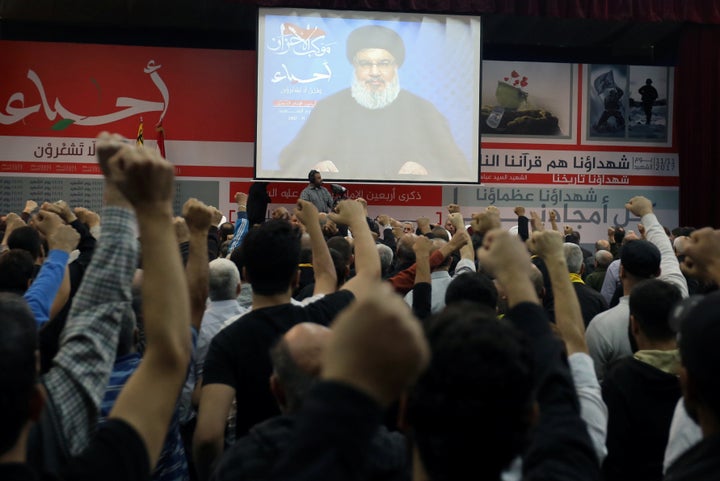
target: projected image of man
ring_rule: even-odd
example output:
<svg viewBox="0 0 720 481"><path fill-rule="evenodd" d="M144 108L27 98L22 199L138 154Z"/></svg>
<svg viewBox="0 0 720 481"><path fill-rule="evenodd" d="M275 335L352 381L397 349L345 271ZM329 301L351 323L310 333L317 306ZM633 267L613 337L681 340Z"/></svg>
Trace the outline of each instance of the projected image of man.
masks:
<svg viewBox="0 0 720 481"><path fill-rule="evenodd" d="M385 27L372 25L358 28L349 34L346 48L347 59L353 64L353 74L350 88L342 90L318 102L311 113L307 121L295 138L280 154L280 162L285 175L298 176L312 169L333 174L335 178L445 180L471 181L467 159L456 144L445 117L428 101L400 87L400 69L405 59L405 44L395 31Z"/></svg>

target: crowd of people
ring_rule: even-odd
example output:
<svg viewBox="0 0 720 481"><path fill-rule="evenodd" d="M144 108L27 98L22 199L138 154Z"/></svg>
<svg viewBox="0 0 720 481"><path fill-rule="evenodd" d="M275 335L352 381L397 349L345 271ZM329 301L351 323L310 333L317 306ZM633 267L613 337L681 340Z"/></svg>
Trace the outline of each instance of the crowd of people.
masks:
<svg viewBox="0 0 720 481"><path fill-rule="evenodd" d="M62 202L27 203L23 212L3 215L0 256L0 475L2 480L440 480L720 480L720 382L713 369L720 360L720 230L683 228L667 230L657 221L651 200L637 195L625 207L641 220L637 234L614 226L589 252L571 228L560 229L552 212L546 227L538 214L517 206L517 226L503 230L495 207L464 217L460 205L448 205L448 223L434 226L426 217L403 223L383 214L372 219L362 198L329 205L319 172L310 172L308 193L298 199L294 213L279 207L265 220L268 200L263 187L236 193L237 221L223 224L219 210L196 199L186 200L181 217L173 217L174 168L155 151L128 145L119 136L102 133L97 142L97 157L105 179L103 212L97 213Z"/></svg>

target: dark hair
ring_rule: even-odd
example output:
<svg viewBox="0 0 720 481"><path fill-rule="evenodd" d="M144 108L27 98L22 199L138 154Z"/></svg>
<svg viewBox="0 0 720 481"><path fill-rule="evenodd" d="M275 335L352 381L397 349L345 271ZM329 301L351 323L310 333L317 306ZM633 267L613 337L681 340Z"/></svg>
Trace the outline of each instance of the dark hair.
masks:
<svg viewBox="0 0 720 481"><path fill-rule="evenodd" d="M348 267L346 260L342 254L338 251L332 248L329 250L336 274L337 282L337 288L343 285L347 279Z"/></svg>
<svg viewBox="0 0 720 481"><path fill-rule="evenodd" d="M16 248L5 252L0 257L0 291L13 292L17 294L22 294L28 289L29 281L33 278L34 272L34 260L32 256L27 250Z"/></svg>
<svg viewBox="0 0 720 481"><path fill-rule="evenodd" d="M658 248L650 242L645 240L632 240L623 246L620 258L623 269L628 273L637 278L642 279L652 278L657 276L660 268L661 254Z"/></svg>
<svg viewBox="0 0 720 481"><path fill-rule="evenodd" d="M341 256L346 266L350 264L353 251L352 247L348 241L344 237L338 236L334 236L327 240L328 248L333 249L338 252Z"/></svg>
<svg viewBox="0 0 720 481"><path fill-rule="evenodd" d="M301 408L307 393L317 381L317 377L301 369L293 359L285 340L281 338L277 343L270 351L270 356L274 371L284 391L287 412L291 413L297 411Z"/></svg>
<svg viewBox="0 0 720 481"><path fill-rule="evenodd" d="M42 244L40 236L37 230L30 226L23 226L13 230L13 231L8 238L7 244L9 249L23 249L29 252L32 256L34 260L40 257L42 253Z"/></svg>
<svg viewBox="0 0 720 481"><path fill-rule="evenodd" d="M656 278L639 282L631 291L629 302L630 315L633 315L640 328L647 338L653 340L667 340L675 337L675 333L669 324L669 319L674 306L683 299L678 287Z"/></svg>
<svg viewBox="0 0 720 481"><path fill-rule="evenodd" d="M422 461L431 479L435 481L465 479L471 472L476 479L499 479L501 471L519 454L527 441L532 407L534 399L533 388L534 383L532 354L527 340L509 324L499 321L492 309L475 304L459 303L448 308L426 324L426 333L432 352L431 364L419 380L408 401L408 416Z"/></svg>
<svg viewBox="0 0 720 481"><path fill-rule="evenodd" d="M315 178L315 175L319 173L320 172L314 169L312 170L310 170L308 174L308 181L311 183L313 183Z"/></svg>
<svg viewBox="0 0 720 481"><path fill-rule="evenodd" d="M230 222L225 222L220 225L219 230L220 238L221 242L223 242L227 241L228 236L234 234L234 225Z"/></svg>
<svg viewBox="0 0 720 481"><path fill-rule="evenodd" d="M300 231L285 220L271 220L249 231L240 247L245 268L254 293L262 295L273 295L283 293L287 291L298 268L300 253Z"/></svg>
<svg viewBox="0 0 720 481"><path fill-rule="evenodd" d="M243 272L243 268L245 265L243 251L241 248L235 248L231 253L229 259L234 262L239 271L241 280L244 281Z"/></svg>
<svg viewBox="0 0 720 481"><path fill-rule="evenodd" d="M37 377L35 352L37 348L37 331L34 318L26 302L19 295L8 293L0 293L0 363L0 427L0 455L5 454L16 442L24 425L28 421L30 414L30 401Z"/></svg>
<svg viewBox="0 0 720 481"><path fill-rule="evenodd" d="M713 412L716 416L720 416L720 379L717 375L717 367L720 363L720 308L720 290L704 296L698 303L696 295L682 302L691 305L682 316L680 324L679 348L683 366L687 369L687 377L694 384L699 400Z"/></svg>
<svg viewBox="0 0 720 481"><path fill-rule="evenodd" d="M446 305L451 305L463 301L477 302L494 310L497 305L497 299L498 295L497 290L493 281L487 274L475 272L468 272L456 276L450 283L447 288L445 296L445 301Z"/></svg>

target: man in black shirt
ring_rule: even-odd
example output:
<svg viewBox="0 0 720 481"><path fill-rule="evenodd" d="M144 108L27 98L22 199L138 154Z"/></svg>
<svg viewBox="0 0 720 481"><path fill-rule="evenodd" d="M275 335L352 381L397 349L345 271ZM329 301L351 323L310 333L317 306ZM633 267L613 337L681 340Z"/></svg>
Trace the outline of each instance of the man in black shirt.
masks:
<svg viewBox="0 0 720 481"><path fill-rule="evenodd" d="M338 214L329 214L332 221L350 226L354 238L356 275L337 292L337 278L332 260L320 228L317 208L310 202L299 200L296 214L310 235L315 279L314 295L327 294L323 298L303 307L290 304L291 294L297 282L300 242L298 231L285 221L271 221L250 232L242 245L245 260L244 275L253 287L253 300L252 311L217 335L212 341L205 361L202 392L194 441L194 457L200 478L206 480L212 470L212 465L222 452L226 420L234 397L237 405L236 432L238 437L244 436L253 425L279 414L267 382L272 370L268 351L277 340L294 325L304 322L313 322L328 325L339 311L349 304L356 294L380 278L380 262L375 244L366 221L362 205L354 201L343 201L338 206Z"/></svg>

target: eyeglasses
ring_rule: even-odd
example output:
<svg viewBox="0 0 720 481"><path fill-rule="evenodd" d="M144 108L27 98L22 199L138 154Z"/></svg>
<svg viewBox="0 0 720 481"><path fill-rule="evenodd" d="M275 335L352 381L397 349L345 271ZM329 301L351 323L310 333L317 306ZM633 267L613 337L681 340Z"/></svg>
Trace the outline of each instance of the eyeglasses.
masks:
<svg viewBox="0 0 720 481"><path fill-rule="evenodd" d="M394 60L385 59L375 62L367 60L360 60L356 61L356 66L362 70L371 71L374 66L380 71L387 71L392 68L395 64Z"/></svg>

